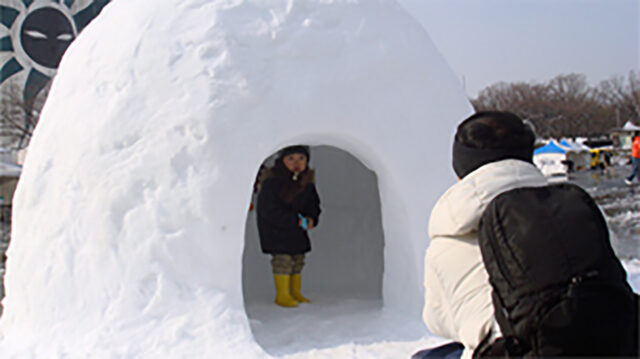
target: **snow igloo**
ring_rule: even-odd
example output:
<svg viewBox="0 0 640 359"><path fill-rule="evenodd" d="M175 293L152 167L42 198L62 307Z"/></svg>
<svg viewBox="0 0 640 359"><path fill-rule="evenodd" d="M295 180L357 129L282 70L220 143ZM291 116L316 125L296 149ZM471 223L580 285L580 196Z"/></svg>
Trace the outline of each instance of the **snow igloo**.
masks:
<svg viewBox="0 0 640 359"><path fill-rule="evenodd" d="M307 258L309 271L303 288L319 301L341 285L357 294L378 295L385 310L403 312L420 318L423 301L423 257L429 241L426 229L430 208L454 179L450 166L450 146L455 124L472 112L463 90L422 27L393 0L138 0L113 0L82 33L65 54L34 135L15 197L12 239L8 253L3 316L0 321L0 352L23 357L267 357L253 336L245 303L251 300L273 301L267 258L257 252L249 208L257 171L267 158L289 144L311 145L311 167L316 168L324 218L311 238L313 247L331 246L333 253L311 251ZM362 256L372 261L349 283L339 279L340 273L354 272ZM350 242L351 253L343 253L337 238ZM368 246L374 253L358 256Z"/></svg>

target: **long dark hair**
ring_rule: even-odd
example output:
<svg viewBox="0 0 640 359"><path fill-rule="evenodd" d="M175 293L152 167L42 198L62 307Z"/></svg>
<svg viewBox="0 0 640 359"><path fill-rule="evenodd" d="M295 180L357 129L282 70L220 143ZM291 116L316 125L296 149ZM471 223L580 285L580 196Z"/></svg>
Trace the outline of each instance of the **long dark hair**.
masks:
<svg viewBox="0 0 640 359"><path fill-rule="evenodd" d="M286 203L290 203L298 194L302 192L307 185L313 181L313 171L310 171L308 163L303 171L298 174L297 176L286 167L283 161L283 157L279 156L276 160L273 167L271 169L271 175L274 177L280 178L284 184L278 196Z"/></svg>

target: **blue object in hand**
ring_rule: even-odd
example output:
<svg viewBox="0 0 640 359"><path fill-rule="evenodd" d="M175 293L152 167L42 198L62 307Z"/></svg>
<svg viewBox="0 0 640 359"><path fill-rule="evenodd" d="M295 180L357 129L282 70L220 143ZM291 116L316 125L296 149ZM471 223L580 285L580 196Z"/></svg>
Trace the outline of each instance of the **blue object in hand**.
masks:
<svg viewBox="0 0 640 359"><path fill-rule="evenodd" d="M301 227L306 230L308 229L308 222L307 218L304 217L300 214L298 214L298 217L302 220L301 223Z"/></svg>

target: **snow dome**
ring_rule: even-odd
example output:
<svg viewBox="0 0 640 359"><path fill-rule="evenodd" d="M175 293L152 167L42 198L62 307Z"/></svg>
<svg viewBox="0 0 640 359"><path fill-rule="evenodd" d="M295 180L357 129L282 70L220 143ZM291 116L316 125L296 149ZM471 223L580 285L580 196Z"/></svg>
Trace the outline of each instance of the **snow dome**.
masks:
<svg viewBox="0 0 640 359"><path fill-rule="evenodd" d="M350 286L336 278L371 247L372 274L380 279L368 280L364 269L352 281L357 293L379 293L385 310L404 312L419 318L423 302L423 256L429 240L426 231L429 212L438 197L453 181L449 151L454 125L472 111L460 86L421 26L392 0L137 0L115 0L85 29L65 54L31 143L15 198L12 239L8 254L3 315L0 321L0 352L25 357L267 357L254 338L245 306L248 296L261 301L260 282L250 273L271 273L261 260L251 236L250 206L255 178L262 163L281 147L300 143L312 146L311 167L317 164L318 188L327 222L311 233L312 244L335 243L332 253L310 252L309 267L326 268L330 279L322 278L322 270L310 271L305 286L318 283L316 298L331 294L332 285ZM348 256L337 243L354 239ZM355 223L354 218L370 209L371 215ZM377 244L370 247L365 237L377 237Z"/></svg>

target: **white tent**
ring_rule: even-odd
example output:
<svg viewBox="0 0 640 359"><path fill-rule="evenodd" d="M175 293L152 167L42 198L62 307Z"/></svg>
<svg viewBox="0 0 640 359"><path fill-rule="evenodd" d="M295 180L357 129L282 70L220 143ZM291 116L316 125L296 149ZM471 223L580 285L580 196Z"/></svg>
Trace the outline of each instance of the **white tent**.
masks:
<svg viewBox="0 0 640 359"><path fill-rule="evenodd" d="M545 176L566 176L567 172L567 167L566 163L567 159L567 149L563 148L558 142L552 139L545 145L534 150L533 160L534 164L538 167Z"/></svg>
<svg viewBox="0 0 640 359"><path fill-rule="evenodd" d="M634 125L631 121L627 121L623 127L622 128L623 131L629 131L627 132L636 131L640 131L640 126L638 126Z"/></svg>
<svg viewBox="0 0 640 359"><path fill-rule="evenodd" d="M284 146L301 143L312 145L312 165L317 166L324 211L322 224L312 236L314 243L326 241L328 253L319 244L309 257L309 274L319 293L339 292L345 281L321 278L323 268L330 276L351 275L352 265L367 265L378 278L355 289L358 294L379 292L386 312L404 311L419 319L423 300L423 254L429 242L426 231L429 210L443 191L454 182L449 152L455 125L472 111L462 88L429 39L423 28L391 0L234 0L115 0L86 28L66 52L32 140L14 202L14 224L5 280L4 314L0 320L0 353L9 357L70 358L266 357L253 338L244 304L250 299L272 301L260 275L270 272L266 258L255 253L249 206L254 178L262 161ZM355 270L350 284L357 287L361 273Z"/></svg>
<svg viewBox="0 0 640 359"><path fill-rule="evenodd" d="M566 150L566 160L571 161L574 170L581 170L590 168L590 163L591 157L590 152L590 148L584 145L577 142L565 139L563 139L557 144L561 147Z"/></svg>
<svg viewBox="0 0 640 359"><path fill-rule="evenodd" d="M633 133L640 130L640 126L635 125L631 121L627 121L622 128L618 129L611 130L611 137L615 140L615 144L617 148L625 150L630 150L632 145L633 138Z"/></svg>

